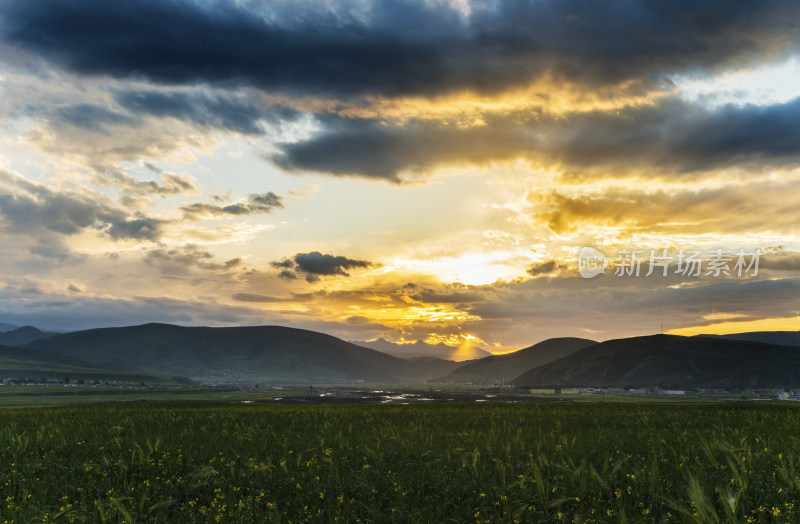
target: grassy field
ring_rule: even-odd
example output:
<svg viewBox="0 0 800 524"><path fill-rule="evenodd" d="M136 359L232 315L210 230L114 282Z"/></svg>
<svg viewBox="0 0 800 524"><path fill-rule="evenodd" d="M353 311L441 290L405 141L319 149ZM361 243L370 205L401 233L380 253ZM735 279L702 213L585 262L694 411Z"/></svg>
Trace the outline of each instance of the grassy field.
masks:
<svg viewBox="0 0 800 524"><path fill-rule="evenodd" d="M6 522L448 522L798 522L800 518L800 406L783 404L639 403L446 404L428 405L311 405L307 406L168 403L117 403L0 411L0 512Z"/></svg>
<svg viewBox="0 0 800 524"><path fill-rule="evenodd" d="M188 401L211 401L226 402L249 401L262 401L278 398L283 398L307 394L307 390L244 390L237 388L175 388L99 387L31 386L2 386L0 390L0 407L33 407L119 402Z"/></svg>

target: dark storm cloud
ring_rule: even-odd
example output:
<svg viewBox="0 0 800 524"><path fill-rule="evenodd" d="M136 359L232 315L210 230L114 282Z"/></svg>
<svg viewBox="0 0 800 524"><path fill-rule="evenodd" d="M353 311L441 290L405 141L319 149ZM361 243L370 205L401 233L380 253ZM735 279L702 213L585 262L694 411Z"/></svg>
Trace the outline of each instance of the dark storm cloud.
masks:
<svg viewBox="0 0 800 524"><path fill-rule="evenodd" d="M201 215L216 216L221 216L230 215L235 216L259 214L270 213L275 209L280 209L284 207L281 197L272 192L268 192L263 194L252 194L243 202L224 205L220 205L204 203L197 203L181 207L187 217L192 218L196 218Z"/></svg>
<svg viewBox="0 0 800 524"><path fill-rule="evenodd" d="M507 159L527 153L537 144L524 127L511 121L498 121L492 126L469 128L442 125L437 122L410 121L401 125L385 125L375 120L340 119L329 117L322 120L327 127L319 134L305 141L280 145L281 152L271 159L283 169L311 171L341 175L354 175L398 181L402 171L425 172L440 164L458 161L478 164L492 160Z"/></svg>
<svg viewBox="0 0 800 524"><path fill-rule="evenodd" d="M0 15L0 38L79 74L148 80L170 88L114 91L115 109L88 103L57 109L54 121L102 134L113 126L140 126L145 116L179 119L199 126L252 135L263 133L263 123L293 120L299 113L279 106L261 107L257 97L217 95L203 87L187 91L179 85L217 86L222 89L250 86L271 94L307 95L353 100L370 96L438 95L466 90L495 94L539 80L553 84L573 81L583 93L601 87L624 97L671 85L671 75L698 75L764 63L797 51L799 37L792 20L800 19L800 3L787 0L757 2L676 1L670 2L569 0L473 2L467 14L426 2L335 2L323 8L316 3L198 2L159 0L108 2L97 0L9 0ZM731 107L709 110L669 98L654 106L628 107L618 111L548 116L546 95L527 111L482 112L483 127L465 127L453 122L412 119L396 122L373 119L346 119L318 113L319 132L296 142L280 144L271 159L285 169L401 181L404 171L420 175L446 163L478 164L521 157L562 164L566 170L619 172L642 166L661 172L692 172L753 162L778 163L797 160L800 106L797 102L769 107ZM248 207L199 205L188 213L245 214Z"/></svg>
<svg viewBox="0 0 800 524"><path fill-rule="evenodd" d="M16 193L6 192L0 187L0 225L10 232L20 234L38 234L43 230L64 235L73 235L90 228L105 232L113 239L157 240L161 234L164 221L149 217L131 214L98 201L90 196L76 193L57 192L41 185L34 184L20 177L0 171L0 182L5 182L16 189Z"/></svg>
<svg viewBox="0 0 800 524"><path fill-rule="evenodd" d="M656 105L627 109L611 113L595 112L566 118L562 123L547 124L544 129L551 135L538 144L536 155L568 165L584 168L603 166L644 168L652 172L674 172L683 173L737 166L760 164L784 164L796 161L800 155L800 100L766 106L732 104L712 109L673 99L667 99ZM549 145L548 150L541 145Z"/></svg>
<svg viewBox="0 0 800 524"><path fill-rule="evenodd" d="M59 107L52 112L51 121L57 124L63 124L106 135L110 135L107 125L140 128L144 125L143 115L159 118L172 118L191 123L198 126L241 133L247 135L258 135L264 132L260 122L277 123L296 120L300 113L292 109L275 105L264 107L258 107L241 96L227 95L210 96L199 92L166 92L149 90L147 91L119 91L114 93L114 99L118 107L111 109L94 103L83 103Z"/></svg>
<svg viewBox="0 0 800 524"><path fill-rule="evenodd" d="M669 152L687 159L688 168L703 169L720 165L732 165L740 161L763 160L767 162L788 159L797 159L800 152L800 98L787 103L764 107L748 106L742 108L727 106L701 120L683 136L673 133L676 138Z"/></svg>
<svg viewBox="0 0 800 524"><path fill-rule="evenodd" d="M3 7L2 31L6 41L33 51L80 74L102 74L122 78L141 77L163 84L196 83L245 84L265 89L348 97L366 94L433 94L466 89L490 93L525 84L544 75L596 85L611 85L634 79L646 84L670 74L749 63L793 49L797 44L796 28L790 21L800 17L800 4L790 0L723 2L707 0L680 0L668 2L567 0L534 2L503 0L486 4L474 2L467 16L445 6L418 2L341 2L324 8L314 3L254 4L249 12L239 3L150 0L111 2L100 0L9 0Z"/></svg>
<svg viewBox="0 0 800 524"><path fill-rule="evenodd" d="M275 107L265 111L244 100L231 99L220 96L212 97L194 93L165 93L157 91L125 91L117 94L115 98L119 105L136 114L145 114L162 118L169 117L191 122L201 126L223 129L249 135L256 135L264 133L259 123L262 120L274 121L294 119L298 113L290 109L279 107Z"/></svg>
<svg viewBox="0 0 800 524"><path fill-rule="evenodd" d="M354 175L398 181L402 172L424 173L440 165L459 163L481 164L518 157L559 164L567 170L612 171L622 174L632 169L647 169L649 174L688 173L734 166L778 165L796 162L800 157L800 99L770 106L732 105L708 109L669 97L654 106L631 107L611 113L599 111L563 116L518 112L482 115L487 125L466 128L447 123L410 119L404 123L387 125L377 120L340 118L328 115L320 120L324 127L320 133L306 140L280 146L281 152L272 159L283 168L346 175Z"/></svg>
<svg viewBox="0 0 800 524"><path fill-rule="evenodd" d="M349 276L345 270L355 268L366 268L373 265L370 261L352 259L342 256L335 256L327 254L323 254L315 252L297 254L294 258L296 265L296 269L303 272L321 275L336 275Z"/></svg>
<svg viewBox="0 0 800 524"><path fill-rule="evenodd" d="M362 269L374 266L374 263L364 260L353 259L342 256L335 256L314 251L309 253L299 253L290 259L271 262L272 267L283 270L278 274L283 279L296 279L298 274L302 274L309 283L318 282L320 276L349 276L348 269Z"/></svg>
<svg viewBox="0 0 800 524"><path fill-rule="evenodd" d="M109 124L131 126L135 126L139 125L141 121L134 117L113 111L101 106L94 104L84 103L75 105L62 107L56 110L56 117L61 121L76 127L108 135L109 131L102 124Z"/></svg>

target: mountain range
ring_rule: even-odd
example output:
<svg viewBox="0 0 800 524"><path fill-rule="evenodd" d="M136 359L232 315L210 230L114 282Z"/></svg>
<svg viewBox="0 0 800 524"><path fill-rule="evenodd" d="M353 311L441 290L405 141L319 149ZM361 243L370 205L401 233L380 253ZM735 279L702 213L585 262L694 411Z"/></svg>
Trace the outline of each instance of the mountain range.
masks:
<svg viewBox="0 0 800 524"><path fill-rule="evenodd" d="M185 377L206 382L227 383L333 384L362 382L387 384L432 382L485 384L508 383L523 387L581 386L746 387L781 387L800 386L800 348L793 344L800 336L800 332L764 332L719 336L696 336L654 335L597 342L580 338L553 338L509 354L493 355L462 362L429 356L431 351L452 357L457 348L420 343L400 346L402 358L313 331L277 326L261 326L228 328L188 327L154 323L139 326L93 329L60 334L47 333L31 327L18 328L0 334L0 378L28 373L33 378L41 376L109 377L113 381L122 376L143 377L156 381L172 377ZM388 350L391 343L379 340L377 345Z"/></svg>
<svg viewBox="0 0 800 524"><path fill-rule="evenodd" d="M149 374L123 368L105 367L70 357L41 351L32 351L26 348L0 346L0 378L9 379L27 379L39 381L43 380L61 382L67 380L82 381L108 381L177 383L187 383L186 379L155 374Z"/></svg>
<svg viewBox="0 0 800 524"><path fill-rule="evenodd" d="M354 341L353 344L383 352L396 357L407 359L411 358L432 357L457 362L461 362L478 359L491 356L491 353L480 348L474 347L454 347L441 343L433 345L420 340L414 343L404 344L400 344L389 342L382 338L371 341Z"/></svg>
<svg viewBox="0 0 800 524"><path fill-rule="evenodd" d="M507 354L489 356L459 367L439 379L438 382L463 382L486 383L509 382L516 377L523 371L540 366L559 359L597 343L596 341L578 338L553 338L541 342L529 347Z"/></svg>
<svg viewBox="0 0 800 524"><path fill-rule="evenodd" d="M26 326L22 327L18 327L8 331L0 333L0 345L13 346L21 346L40 339L53 335L55 333L48 333L31 326Z"/></svg>
<svg viewBox="0 0 800 524"><path fill-rule="evenodd" d="M334 383L363 381L376 383L423 382L434 375L427 364L417 364L370 349L361 347L328 335L306 330L276 326L240 327L229 328L187 327L153 323L140 326L96 329L55 335L37 340L25 346L30 349L66 356L107 366L119 366L151 373L179 375L205 380L295 383Z"/></svg>
<svg viewBox="0 0 800 524"><path fill-rule="evenodd" d="M720 338L730 340L739 340L755 342L760 342L788 346L800 346L800 331L763 331L761 332L750 332L721 335L696 335L701 337Z"/></svg>
<svg viewBox="0 0 800 524"><path fill-rule="evenodd" d="M603 386L636 387L661 385L667 387L779 387L800 385L800 348L752 341L706 337L684 337L672 335L654 335L606 341L590 346L547 364L530 369L517 377L513 383L526 386Z"/></svg>

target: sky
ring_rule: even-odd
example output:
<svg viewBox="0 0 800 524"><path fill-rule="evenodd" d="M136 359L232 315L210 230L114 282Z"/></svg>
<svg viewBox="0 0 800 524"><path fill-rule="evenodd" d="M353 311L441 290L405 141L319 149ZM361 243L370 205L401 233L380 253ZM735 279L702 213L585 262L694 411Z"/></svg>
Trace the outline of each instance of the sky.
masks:
<svg viewBox="0 0 800 524"><path fill-rule="evenodd" d="M800 329L800 4L796 2L505 0L290 1L144 0L4 0L0 22L0 321L59 331L157 322L220 326L275 324L317 330L348 340L424 341L504 353L558 335L599 340L664 332L687 334ZM587 279L581 248L590 248L605 270Z"/></svg>

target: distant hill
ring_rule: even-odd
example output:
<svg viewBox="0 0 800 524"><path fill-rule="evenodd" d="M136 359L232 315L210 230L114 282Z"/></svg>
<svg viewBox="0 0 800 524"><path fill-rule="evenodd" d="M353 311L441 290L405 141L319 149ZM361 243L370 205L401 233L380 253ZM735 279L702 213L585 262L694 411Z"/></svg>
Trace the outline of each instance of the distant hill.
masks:
<svg viewBox="0 0 800 524"><path fill-rule="evenodd" d="M461 382L492 383L498 381L510 381L524 371L559 359L597 343L596 341L578 338L565 337L549 339L512 353L501 355L492 355L459 367L435 381L440 382Z"/></svg>
<svg viewBox="0 0 800 524"><path fill-rule="evenodd" d="M696 335L702 337L719 338L733 340L741 340L755 342L759 342L789 346L800 346L800 331L764 331L760 332L747 332L734 334L718 335Z"/></svg>
<svg viewBox="0 0 800 524"><path fill-rule="evenodd" d="M101 365L119 366L208 380L228 381L295 383L328 383L364 381L369 382L413 382L426 380L432 376L425 368L374 350L358 346L328 335L306 330L275 326L224 328L186 327L162 324L147 324L142 326L95 329L56 335L33 342L25 347L67 356Z"/></svg>
<svg viewBox="0 0 800 524"><path fill-rule="evenodd" d="M429 379L435 377L442 376L463 365L464 363L441 359L434 357L416 357L414 358L404 359L420 370L420 376L425 376Z"/></svg>
<svg viewBox="0 0 800 524"><path fill-rule="evenodd" d="M418 341L410 344L398 344L389 342L382 338L372 341L354 341L353 344L368 348L400 358L407 359L425 357L433 357L441 359L460 362L482 358L492 354L480 348L460 348L454 347L441 343L434 345L428 344L422 341Z"/></svg>
<svg viewBox="0 0 800 524"><path fill-rule="evenodd" d="M52 333L45 333L34 327L30 326L25 326L6 332L0 333L0 345L11 346L22 346L39 339L45 338L52 335Z"/></svg>
<svg viewBox="0 0 800 524"><path fill-rule="evenodd" d="M755 342L705 337L684 337L672 335L649 336L610 340L583 349L563 358L529 370L516 378L513 383L523 386L634 386L638 387L659 385L673 387L705 386L710 387L776 387L800 385L800 348Z"/></svg>
<svg viewBox="0 0 800 524"><path fill-rule="evenodd" d="M0 322L0 332L5 332L9 331L14 330L20 327L20 326L13 324Z"/></svg>
<svg viewBox="0 0 800 524"><path fill-rule="evenodd" d="M150 383L159 382L189 382L179 377L171 377L149 374L134 370L123 370L115 368L107 368L60 355L18 347L0 346L0 378L28 379L37 380L41 378L61 382L67 377L72 381L82 380L89 381L96 380L107 381L144 382Z"/></svg>

